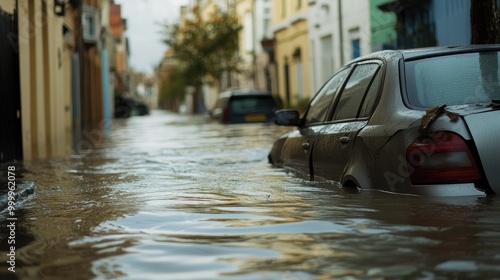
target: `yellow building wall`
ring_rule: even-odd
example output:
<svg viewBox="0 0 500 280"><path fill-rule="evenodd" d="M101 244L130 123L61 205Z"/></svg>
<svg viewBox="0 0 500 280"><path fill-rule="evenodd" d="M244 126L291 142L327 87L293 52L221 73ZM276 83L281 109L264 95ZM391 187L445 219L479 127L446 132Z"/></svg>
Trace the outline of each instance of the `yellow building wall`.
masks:
<svg viewBox="0 0 500 280"><path fill-rule="evenodd" d="M293 18L302 13L307 13L307 9L308 1L304 0L299 1L297 0L273 0L272 19L272 24L277 25ZM300 2L300 6L298 5Z"/></svg>
<svg viewBox="0 0 500 280"><path fill-rule="evenodd" d="M14 12L15 6L15 0L0 0L0 9L10 14L12 14Z"/></svg>
<svg viewBox="0 0 500 280"><path fill-rule="evenodd" d="M63 19L54 15L53 10L53 1L27 0L19 0L19 44L20 66L23 148L24 160L64 156L71 147L66 134L64 118L65 112L65 92L64 81L62 28Z"/></svg>
<svg viewBox="0 0 500 280"><path fill-rule="evenodd" d="M48 1L47 4L51 15L48 22L49 32L48 48L49 56L49 63L50 83L51 106L52 110L50 120L52 131L51 140L52 152L53 156L65 156L66 148L71 144L66 142L65 127L65 99L68 92L65 89L64 85L66 81L65 78L64 67L64 50L63 31L64 17L56 17L53 13L53 1Z"/></svg>
<svg viewBox="0 0 500 280"><path fill-rule="evenodd" d="M273 24L275 31L275 58L278 75L278 80L279 94L285 105L292 105L296 105L299 100L299 96L302 98L310 98L314 93L310 93L310 48L307 18L307 1L301 1L301 7L297 6L298 1L291 1L273 0ZM297 60L293 55L300 49L300 59L302 67L302 84L301 88L297 88L297 74L295 64ZM285 65L288 64L290 99L290 103L287 104L285 77Z"/></svg>

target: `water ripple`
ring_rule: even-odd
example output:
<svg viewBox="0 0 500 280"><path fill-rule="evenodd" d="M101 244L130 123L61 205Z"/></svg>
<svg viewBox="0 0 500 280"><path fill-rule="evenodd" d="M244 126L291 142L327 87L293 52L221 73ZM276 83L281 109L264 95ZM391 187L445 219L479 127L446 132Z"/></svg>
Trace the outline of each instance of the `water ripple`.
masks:
<svg viewBox="0 0 500 280"><path fill-rule="evenodd" d="M450 279L461 278L492 279L500 275L496 263L500 258L500 200L495 197L480 199L470 198L436 199L402 196L367 190L352 192L329 182L309 182L285 170L268 166L267 155L273 141L284 130L269 124L257 124L228 126L207 122L204 117L180 115L156 111L150 116L114 121L108 139L96 146L91 153L52 160L27 162L23 180L30 183L20 188L19 228L16 236L17 278L24 279L247 279L303 280L308 279ZM6 241L1 239L0 253L6 254ZM3 280L7 265L2 264L0 276ZM0 231L0 237L9 235L4 226Z"/></svg>

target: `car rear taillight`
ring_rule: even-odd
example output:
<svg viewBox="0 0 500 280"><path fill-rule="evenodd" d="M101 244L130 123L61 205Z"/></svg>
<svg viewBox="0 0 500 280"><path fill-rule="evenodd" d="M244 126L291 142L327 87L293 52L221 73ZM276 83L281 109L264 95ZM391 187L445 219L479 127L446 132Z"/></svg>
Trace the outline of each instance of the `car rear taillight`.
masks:
<svg viewBox="0 0 500 280"><path fill-rule="evenodd" d="M410 174L410 178L413 184L455 183L476 181L481 179L481 173L469 148L464 139L455 133L447 132L439 132L434 134L429 138L419 138L409 145L406 152L406 159Z"/></svg>

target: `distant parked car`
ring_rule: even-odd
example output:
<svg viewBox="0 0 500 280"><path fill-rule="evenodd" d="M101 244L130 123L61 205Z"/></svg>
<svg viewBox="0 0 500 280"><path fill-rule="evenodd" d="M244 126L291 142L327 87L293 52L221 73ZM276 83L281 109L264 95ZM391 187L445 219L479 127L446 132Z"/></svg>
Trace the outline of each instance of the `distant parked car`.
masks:
<svg viewBox="0 0 500 280"><path fill-rule="evenodd" d="M133 112L134 109L136 105L136 101L135 100L131 98L127 98L119 96L116 96L114 100L114 117L117 118L128 118L132 116Z"/></svg>
<svg viewBox="0 0 500 280"><path fill-rule="evenodd" d="M149 109L149 107L143 102L137 102L135 108L136 114L140 116L150 115Z"/></svg>
<svg viewBox="0 0 500 280"><path fill-rule="evenodd" d="M274 97L269 92L250 89L237 89L224 92L219 94L218 100L214 107L210 112L211 118L215 119L225 124L244 123L255 123L270 122L274 120L275 113L278 108L278 103Z"/></svg>
<svg viewBox="0 0 500 280"><path fill-rule="evenodd" d="M354 187L417 195L445 195L450 196L500 194L500 90L499 77L500 45L489 46L445 47L395 51L382 51L351 61L332 76L313 98L303 116L294 110L281 110L276 113L276 124L297 127L278 138L268 155L270 163L306 174L310 178L331 180L345 187Z"/></svg>

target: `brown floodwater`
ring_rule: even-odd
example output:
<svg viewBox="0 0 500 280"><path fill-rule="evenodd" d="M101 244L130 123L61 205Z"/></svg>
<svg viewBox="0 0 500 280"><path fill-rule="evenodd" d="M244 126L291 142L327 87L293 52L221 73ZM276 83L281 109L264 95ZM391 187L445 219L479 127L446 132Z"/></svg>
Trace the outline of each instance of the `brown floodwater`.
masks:
<svg viewBox="0 0 500 280"><path fill-rule="evenodd" d="M283 169L271 167L267 162L267 155L274 140L283 130L270 124L222 125L208 122L205 118L155 111L153 115L113 121L105 130L89 131L88 135L97 139L106 134L106 139L97 145L82 142L67 158L9 164L16 167L17 194L15 208L15 272L9 271L10 246L8 237L12 235L7 206L8 196L4 187L0 193L1 206L0 250L1 256L0 279L284 279L500 279L500 199L496 197L433 198L398 195L372 190L351 191L323 182L308 182ZM8 166L2 166L2 175L6 174Z"/></svg>

